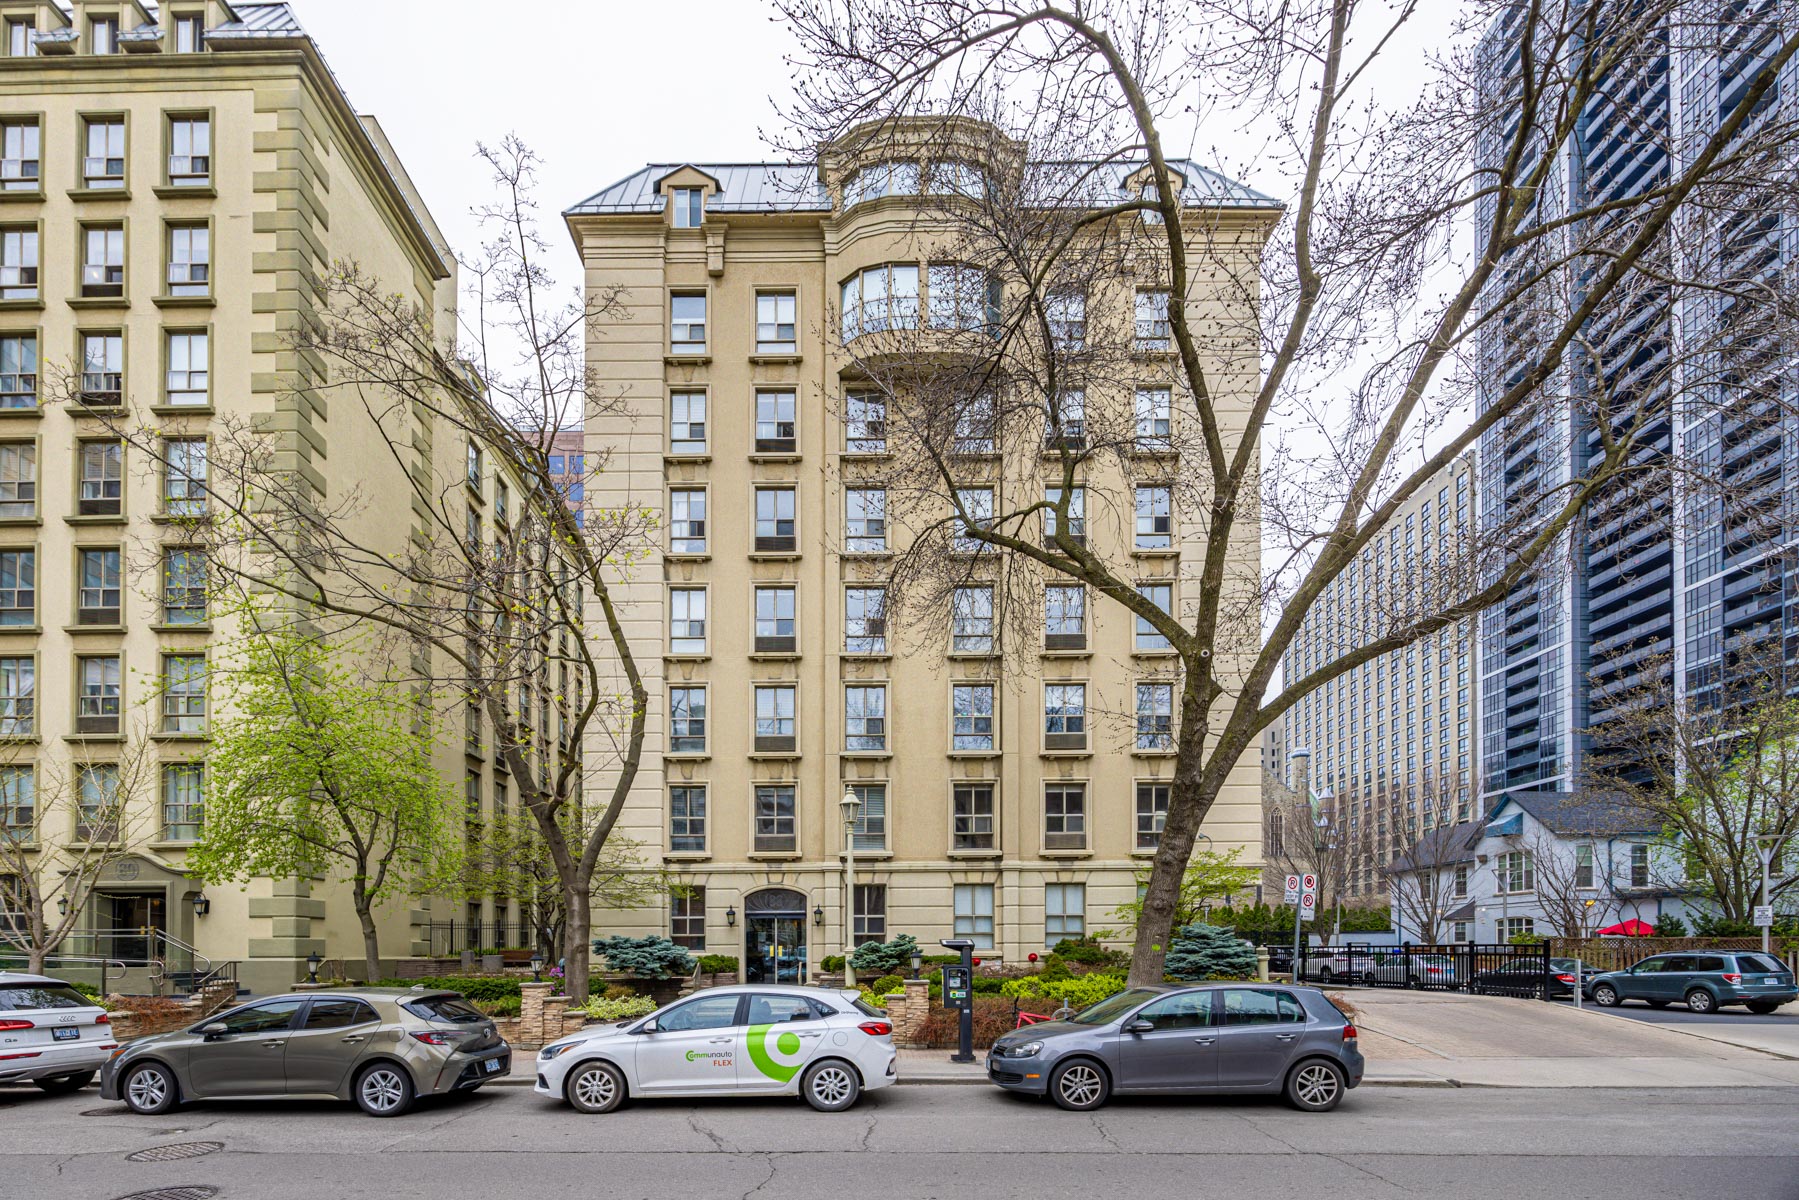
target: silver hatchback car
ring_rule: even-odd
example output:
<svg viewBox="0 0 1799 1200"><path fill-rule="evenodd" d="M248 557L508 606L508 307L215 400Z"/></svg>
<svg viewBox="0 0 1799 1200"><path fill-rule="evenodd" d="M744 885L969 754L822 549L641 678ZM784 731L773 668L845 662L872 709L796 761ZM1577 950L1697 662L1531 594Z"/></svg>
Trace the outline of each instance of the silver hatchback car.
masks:
<svg viewBox="0 0 1799 1200"><path fill-rule="evenodd" d="M390 1117L406 1112L418 1097L475 1089L510 1070L510 1047L498 1036L494 1023L454 991L360 988L274 996L233 1009L186 1029L127 1042L104 1067L101 1080L102 1098L122 1101L134 1112L154 1116L183 1101L312 1097L354 1100L369 1116Z"/></svg>
<svg viewBox="0 0 1799 1200"><path fill-rule="evenodd" d="M998 1037L986 1062L990 1081L1005 1089L1050 1097L1062 1108L1079 1111L1096 1109L1115 1093L1279 1093L1303 1111L1329 1111L1362 1080L1364 1065L1354 1024L1316 988L1245 983L1190 987L1158 986L1127 989L1064 1020L1033 1025Z"/></svg>

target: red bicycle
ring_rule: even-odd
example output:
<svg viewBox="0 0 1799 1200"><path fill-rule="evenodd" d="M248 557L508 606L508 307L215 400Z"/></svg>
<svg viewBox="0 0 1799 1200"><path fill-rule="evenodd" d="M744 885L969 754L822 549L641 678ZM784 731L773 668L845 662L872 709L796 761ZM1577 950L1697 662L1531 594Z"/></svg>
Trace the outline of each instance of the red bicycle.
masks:
<svg viewBox="0 0 1799 1200"><path fill-rule="evenodd" d="M1028 1012L1020 1010L1015 999L1014 1008L1015 1024L1014 1028L1017 1029L1043 1022L1065 1019L1075 1013L1072 1007L1065 1004L1049 1015Z"/></svg>

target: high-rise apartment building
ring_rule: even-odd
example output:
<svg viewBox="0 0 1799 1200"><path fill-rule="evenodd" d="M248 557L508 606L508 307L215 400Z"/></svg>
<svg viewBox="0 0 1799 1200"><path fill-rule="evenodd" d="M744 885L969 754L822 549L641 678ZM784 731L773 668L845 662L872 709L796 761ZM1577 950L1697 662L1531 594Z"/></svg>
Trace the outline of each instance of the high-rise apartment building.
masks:
<svg viewBox="0 0 1799 1200"><path fill-rule="evenodd" d="M1481 623L1482 784L1489 805L1511 792L1578 790L1588 769L1593 736L1634 692L1659 682L1698 704L1713 703L1736 657L1799 659L1799 529L1792 504L1799 428L1780 414L1793 404L1794 384L1769 364L1781 360L1755 313L1755 285L1678 290L1645 279L1595 314L1571 360L1543 389L1552 400L1483 433L1479 453L1481 520L1491 526L1527 524L1538 506L1603 456L1600 439L1569 394L1604 395L1619 412L1636 410L1637 463L1670 467L1607 488L1539 569L1484 614ZM1583 235L1634 216L1606 205L1655 192L1729 115L1780 33L1774 5L1692 6L1621 63L1588 101L1578 140L1530 150L1555 156L1540 202L1542 221L1589 206L1600 212ZM1777 213L1728 211L1711 204L1696 207L1679 228L1681 270L1720 280L1751 281L1792 254ZM1532 319L1486 325L1479 340L1483 405L1535 364L1537 345ZM1490 89L1512 87L1522 8L1498 20L1482 48ZM1773 111L1790 121L1797 76L1790 64L1774 92ZM1511 287L1533 264L1518 262L1495 279L1494 289ZM1493 129L1487 153L1497 155L1508 130Z"/></svg>
<svg viewBox="0 0 1799 1200"><path fill-rule="evenodd" d="M669 934L694 949L743 956L750 977L788 979L844 945L841 795L858 797L854 931L857 941L909 932L926 944L957 934L1008 960L1111 927L1156 846L1171 784L1172 660L1155 632L1109 602L1056 588L1057 617L1026 656L1005 645L992 592L974 579L923 634L888 621L885 575L906 531L887 519L885 493L867 483L891 448L884 396L855 366L881 333L960 321L955 303L997 304L1008 283L997 276L972 285L964 268L936 261L919 194L940 177L881 140L834 148L819 164L669 164L644 167L567 212L591 293L614 296L622 313L589 342L589 369L606 392L625 399L588 418L589 455L608 464L586 481L591 505L648 505L662 512L660 549L616 589L653 697L650 744L621 828L689 890L664 912L595 913L601 930ZM1087 537L1171 606L1197 585L1199 527L1155 498L1157 468L1146 458L1128 475L1090 463L1088 514L1109 506L1145 516L1087 523ZM1199 210L1193 224L1241 236L1247 266L1279 206L1194 164L1181 162L1184 204ZM1258 861L1258 769L1248 754L1205 824L1212 845ZM1167 387L1176 374L1163 322L1133 369L1167 421ZM1248 404L1257 373L1252 347L1221 375L1219 405ZM1155 279L1094 278L1087 296L1142 307ZM979 465L983 480L1042 479L1041 444L1017 461ZM604 749L591 747L589 788L604 787ZM1118 195L1129 195L1130 169L1109 166ZM961 187L980 169L1011 169L956 164Z"/></svg>
<svg viewBox="0 0 1799 1200"><path fill-rule="evenodd" d="M287 4L176 0L154 9L129 0L73 4L0 0L0 578L0 817L14 830L29 829L39 801L53 790L100 796L117 783L120 755L145 730L156 774L130 827L146 830L142 843L108 865L68 952L132 959L193 947L196 965L240 960L239 979L262 991L303 979L308 954L360 961L362 937L347 896L333 884L292 877L205 890L182 866L206 819L208 723L231 716L210 711L206 659L233 634L210 619L205 557L180 541L183 524L205 511L209 440L251 425L280 435L274 467L301 474L327 502L358 492L395 553L403 551L416 508L407 469L457 480L465 445L448 428L422 427L414 463L396 466L361 405L321 401L319 363L294 349L288 335L319 308L314 279L348 260L454 328L454 261L376 121L357 113ZM381 912L385 951L405 955L412 940L404 904ZM154 430L167 464L143 461L120 432ZM37 834L46 841L95 837L75 819ZM460 747L444 749L445 777L463 777ZM491 471L470 485L492 493Z"/></svg>
<svg viewBox="0 0 1799 1200"><path fill-rule="evenodd" d="M1309 789L1332 799L1319 803L1340 852L1343 896L1347 902L1383 902L1388 890L1383 868L1431 828L1468 821L1478 789L1473 737L1477 696L1473 677L1476 622L1471 618L1352 669L1301 700L1271 730L1264 747L1284 756L1277 768L1290 788L1306 789L1285 760L1303 752L1309 755ZM1476 521L1474 456L1470 453L1451 462L1417 490L1319 597L1283 658L1283 677L1296 679L1365 642L1382 628L1383 616L1417 592L1420 576L1458 559Z"/></svg>

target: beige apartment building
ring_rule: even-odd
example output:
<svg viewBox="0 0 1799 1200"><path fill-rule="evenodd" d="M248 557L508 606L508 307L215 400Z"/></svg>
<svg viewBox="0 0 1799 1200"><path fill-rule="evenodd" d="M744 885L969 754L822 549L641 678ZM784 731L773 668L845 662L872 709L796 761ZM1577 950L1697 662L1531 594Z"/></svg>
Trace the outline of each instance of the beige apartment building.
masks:
<svg viewBox="0 0 1799 1200"><path fill-rule="evenodd" d="M887 574L905 533L878 484L891 451L884 398L862 368L881 338L946 318L951 291L999 299L1008 283L997 277L957 284L919 196L945 175L967 188L987 167L964 162L940 173L888 139L847 139L812 163L647 165L566 212L591 295L610 302L589 343L588 365L607 404L587 420L590 505L657 509L661 544L617 589L654 699L648 751L621 828L688 890L661 910L595 913L598 932L664 933L697 951L742 956L749 977L791 979L845 946L843 794L855 796L855 939L972 937L981 955L1018 961L1063 939L1113 930L1156 846L1172 773L1173 658L1120 607L1077 597L1023 654L998 635L992 597L971 586L919 626L885 608ZM1201 534L1193 515L1169 511L1157 482L1169 464L1147 455L1128 467L1087 467L1088 544L1129 570L1165 605L1192 600ZM1192 163L1180 163L1183 203L1201 211L1192 223L1253 257L1279 205ZM1204 827L1213 848L1240 847L1259 864L1259 764L1247 755ZM1166 395L1177 370L1153 313L1134 368L1151 423L1171 417ZM1042 488L1040 445L1012 460L970 466L984 488ZM1166 295L1166 282L1125 276L1089 280L1088 303L1102 293L1130 308ZM1221 407L1254 394L1256 358L1207 346L1224 357ZM1198 283L1186 304L1248 304L1247 295ZM1108 195L1135 195L1147 174L1112 165ZM590 795L604 786L603 754L589 753Z"/></svg>
<svg viewBox="0 0 1799 1200"><path fill-rule="evenodd" d="M1267 788L1268 820L1291 819L1275 813L1309 790L1313 807L1328 820L1346 904L1385 904L1389 891L1383 868L1432 828L1474 820L1479 793L1475 761L1478 691L1470 682L1476 655L1477 621L1470 617L1432 636L1359 665L1301 700L1265 734L1264 752L1284 786ZM1283 659L1283 676L1291 680L1360 645L1381 628L1385 614L1408 604L1429 571L1451 569L1476 528L1474 458L1473 451L1447 464L1410 499L1317 600ZM1269 845L1297 838L1290 855L1270 854L1270 888L1277 857L1303 861L1312 831L1268 829Z"/></svg>
<svg viewBox="0 0 1799 1200"><path fill-rule="evenodd" d="M368 533L402 547L413 496L358 405L331 406L309 391L322 365L294 352L286 336L318 301L309 281L337 260L353 260L454 328L454 261L377 123L355 111L286 3L165 3L0 1L0 687L0 734L5 739L0 811L9 827L29 827L36 799L54 786L105 789L139 735L149 738L157 768L130 828L142 831L130 854L108 864L70 953L123 958L191 953L196 968L236 960L244 985L267 991L303 978L309 954L359 961L362 939L346 894L328 880L258 879L243 887L203 887L182 872L185 851L204 828L209 720L205 660L231 632L208 621L204 558L180 544L180 521L203 511L208 438L240 419L285 436L279 466L302 473L323 500L341 497L352 480L367 498ZM466 449L446 432L423 428L413 468L455 477ZM382 914L384 950L406 955L429 913L400 905ZM149 429L164 439L166 467L127 446L120 431ZM461 780L465 767L460 745L445 749L445 777ZM92 833L52 826L42 839Z"/></svg>

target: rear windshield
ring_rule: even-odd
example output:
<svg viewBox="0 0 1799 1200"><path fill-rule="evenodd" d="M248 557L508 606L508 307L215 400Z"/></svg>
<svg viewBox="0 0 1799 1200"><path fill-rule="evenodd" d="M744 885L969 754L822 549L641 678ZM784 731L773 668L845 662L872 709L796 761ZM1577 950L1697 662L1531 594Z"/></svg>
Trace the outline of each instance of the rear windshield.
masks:
<svg viewBox="0 0 1799 1200"><path fill-rule="evenodd" d="M866 1016L882 1019L887 1019L886 1011L877 1007L858 997L850 1003L859 1012Z"/></svg>
<svg viewBox="0 0 1799 1200"><path fill-rule="evenodd" d="M1739 972L1783 973L1786 968L1781 964L1761 955L1755 954L1737 954L1736 958Z"/></svg>
<svg viewBox="0 0 1799 1200"><path fill-rule="evenodd" d="M11 985L0 987L0 1011L97 1007L96 1002L84 996L66 984L56 983L39 985Z"/></svg>
<svg viewBox="0 0 1799 1200"><path fill-rule="evenodd" d="M488 1018L460 996L432 996L404 1002L403 1006L407 1011L422 1019L462 1023L480 1023Z"/></svg>

